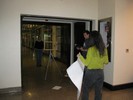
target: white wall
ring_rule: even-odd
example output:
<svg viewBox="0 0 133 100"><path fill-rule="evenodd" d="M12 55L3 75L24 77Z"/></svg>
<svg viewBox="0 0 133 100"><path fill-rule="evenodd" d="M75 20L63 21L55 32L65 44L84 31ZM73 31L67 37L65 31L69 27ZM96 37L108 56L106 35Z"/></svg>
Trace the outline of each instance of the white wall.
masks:
<svg viewBox="0 0 133 100"><path fill-rule="evenodd" d="M104 72L105 76L105 80L103 80L107 83L111 84L112 85L113 84L113 80L114 68L113 64L114 62L114 58L113 60L114 56L114 33L115 19L114 21L115 17L115 0L99 0L98 10L99 8L98 13L98 19L101 20L99 19L103 19L107 18L112 17L112 38L111 36L112 40L111 48L112 46L111 51L111 62L107 65L105 67Z"/></svg>
<svg viewBox="0 0 133 100"><path fill-rule="evenodd" d="M133 83L133 52L133 0L116 0L115 11L115 44L114 49L115 47L114 60L114 77L113 84L116 85L120 84ZM126 49L129 49L129 51L127 54Z"/></svg>
<svg viewBox="0 0 133 100"><path fill-rule="evenodd" d="M49 16L66 17L75 18L92 19L97 21L98 15L98 0L0 0L0 89L4 88L13 87L21 87L21 63L20 36L20 15L23 14L29 14L36 15Z"/></svg>
<svg viewBox="0 0 133 100"><path fill-rule="evenodd" d="M15 7L16 3L13 7L12 2L9 3L9 0L1 0L0 3L0 36L0 88L17 87L21 86L21 70L20 64L21 66L20 57L20 15L18 14L17 7Z"/></svg>
<svg viewBox="0 0 133 100"><path fill-rule="evenodd" d="M99 19L108 18L108 17L112 17L112 62L108 65L105 68L105 82L106 82L114 86L117 85L125 84L129 83L133 83L133 63L132 59L133 55L133 18L133 0L100 0L99 3ZM129 51L127 54L126 49L129 49Z"/></svg>
<svg viewBox="0 0 133 100"><path fill-rule="evenodd" d="M0 0L0 89L4 88L13 87L21 87L21 62L20 41L20 15L23 14L30 14L34 15L51 16L64 17L75 18L92 19L96 21L97 23L97 19L101 19L105 18L112 17L112 62L105 67L105 82L106 82L112 85L117 85L122 84L129 83L133 82L133 63L132 59L133 55L133 44L132 46L133 40L133 1L131 0L75 0L62 0L36 0L38 1L32 0ZM129 53L126 53L126 49L129 49Z"/></svg>

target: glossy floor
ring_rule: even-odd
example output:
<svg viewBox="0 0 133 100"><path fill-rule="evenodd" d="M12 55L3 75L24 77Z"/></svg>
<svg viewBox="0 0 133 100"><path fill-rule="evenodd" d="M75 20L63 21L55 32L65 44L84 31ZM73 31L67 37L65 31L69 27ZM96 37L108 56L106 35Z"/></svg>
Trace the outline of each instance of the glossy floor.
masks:
<svg viewBox="0 0 133 100"><path fill-rule="evenodd" d="M66 71L67 66L62 63L57 61L57 60L52 59L48 66L48 62L49 60L47 56L44 56L43 58L42 67L37 67L35 63L35 56L34 58L33 53L31 50L24 48L23 47L22 58L22 81L23 89L22 87L23 92L19 93L1 94L0 95L0 100L76 100L76 88L73 84L68 77L65 77ZM133 100L133 88L121 90L113 91L111 91L105 88L103 88L103 99L101 100ZM89 93L91 94L90 99L90 100L94 100L94 92L93 90ZM47 71L47 75L46 73Z"/></svg>

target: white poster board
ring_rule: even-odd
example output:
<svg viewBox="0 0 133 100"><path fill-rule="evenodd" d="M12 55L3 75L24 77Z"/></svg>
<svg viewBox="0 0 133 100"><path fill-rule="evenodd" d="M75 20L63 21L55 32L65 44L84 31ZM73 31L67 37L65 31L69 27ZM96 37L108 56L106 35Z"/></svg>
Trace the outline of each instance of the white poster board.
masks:
<svg viewBox="0 0 133 100"><path fill-rule="evenodd" d="M77 94L77 100L79 100L80 95L81 91L82 82L83 78L84 70L84 66L82 62L78 59L77 61L76 61L72 64L70 66L67 70L67 73L69 77L74 84L77 88L78 89Z"/></svg>

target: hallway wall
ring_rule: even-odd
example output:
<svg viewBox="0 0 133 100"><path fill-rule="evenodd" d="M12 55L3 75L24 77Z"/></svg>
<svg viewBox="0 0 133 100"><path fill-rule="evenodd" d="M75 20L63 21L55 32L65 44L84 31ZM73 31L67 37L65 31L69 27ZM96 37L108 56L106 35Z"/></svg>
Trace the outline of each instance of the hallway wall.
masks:
<svg viewBox="0 0 133 100"><path fill-rule="evenodd" d="M112 46L113 44L112 53L112 63L109 64L105 69L105 81L110 84L112 85L116 85L129 83L133 83L133 77L132 79L133 73L132 74L133 67L133 63L132 59L133 55L133 44L132 46L133 38L133 34L132 36L133 30L133 1L131 0L78 0L78 2L76 2L72 0L38 0L37 1L33 0L0 0L0 60L0 89L4 88L17 87L21 87L21 39L20 41L21 36L20 33L21 33L20 18L21 14L41 15L42 16L51 16L76 18L89 19L95 20L95 22L99 19L107 18L108 17L112 17ZM97 29L97 23L96 22L95 24L95 29Z"/></svg>
<svg viewBox="0 0 133 100"><path fill-rule="evenodd" d="M114 34L115 39L114 54L114 69L113 84L115 85L122 84L133 83L133 51L133 0L116 0L115 3L115 35Z"/></svg>
<svg viewBox="0 0 133 100"><path fill-rule="evenodd" d="M114 36L115 32L114 34L115 20L114 21L115 17L115 0L100 0L98 8L98 19L101 20L99 19L104 19L112 17L112 33L111 31L112 35L112 38L111 36L112 41L111 48L112 46L111 51L111 62L109 62L109 64L105 66L104 72L105 76L105 80L103 80L107 83L111 84L112 86L113 82L113 78L114 70L114 64L113 66L114 62L114 58L113 60L114 54L114 38L115 40Z"/></svg>
<svg viewBox="0 0 133 100"><path fill-rule="evenodd" d="M0 60L0 89L5 88L17 87L21 87L21 25L21 20L20 18L21 14L41 15L42 16L52 16L76 18L89 19L91 19L97 21L98 17L98 0L76 0L79 2L75 2L75 0L0 0ZM95 28L97 28L97 22L95 25Z"/></svg>
<svg viewBox="0 0 133 100"><path fill-rule="evenodd" d="M105 18L112 17L112 61L109 65L105 67L105 81L113 86L121 85L124 84L133 83L133 63L132 59L133 55L133 18L133 1L131 0L100 0L99 5L99 13L98 15L99 19L103 19Z"/></svg>

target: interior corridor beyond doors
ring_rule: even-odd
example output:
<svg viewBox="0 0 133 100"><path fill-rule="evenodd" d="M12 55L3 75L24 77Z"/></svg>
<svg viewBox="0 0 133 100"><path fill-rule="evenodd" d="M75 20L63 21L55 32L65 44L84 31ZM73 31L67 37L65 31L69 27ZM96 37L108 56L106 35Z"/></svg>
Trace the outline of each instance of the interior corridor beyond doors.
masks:
<svg viewBox="0 0 133 100"><path fill-rule="evenodd" d="M48 82L52 83L55 85L61 85L61 83L66 81L69 83L70 81L68 77L66 79L66 70L74 60L75 53L74 49L75 47L74 45L79 38L80 42L83 41L82 37L82 31L86 29L86 23L89 23L89 26L91 26L91 21L87 20L68 19L60 18L43 17L39 16L30 16L22 15L21 18L21 55L22 61L21 65L22 73L22 86L24 90L28 88L28 86L31 87L27 84L35 84L32 86L36 87L40 85L38 84L45 84ZM41 38L44 42L44 46L42 64L44 65L40 68L37 68L35 62L34 44L38 36L41 36ZM50 57L50 65L48 65L50 52L52 53L53 58ZM47 80L45 80L46 76L46 72L48 72L47 76ZM81 25L81 27L77 27L77 25ZM29 83L29 80L32 80L31 83ZM90 27L88 30L92 29ZM36 84L37 86L34 85Z"/></svg>

